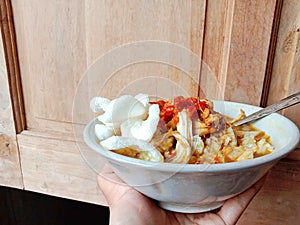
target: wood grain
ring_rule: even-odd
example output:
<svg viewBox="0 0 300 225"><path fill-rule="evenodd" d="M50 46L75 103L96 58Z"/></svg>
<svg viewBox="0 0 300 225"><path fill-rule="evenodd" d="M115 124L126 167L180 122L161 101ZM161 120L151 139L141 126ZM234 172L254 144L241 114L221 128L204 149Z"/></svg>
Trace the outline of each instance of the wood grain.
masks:
<svg viewBox="0 0 300 225"><path fill-rule="evenodd" d="M24 131L22 134L18 135L18 142L20 146L20 154L22 161L22 169L25 189L28 190L55 196L87 202L103 205L107 205L105 198L97 185L97 174L93 169L89 167L87 162L82 157L75 141L70 139L70 137L64 138L62 133L59 139L56 135L41 133L32 133L29 131Z"/></svg>
<svg viewBox="0 0 300 225"><path fill-rule="evenodd" d="M9 85L7 75L6 65L3 46L0 40L0 186L1 185L9 186L19 188L23 188L21 168L19 158L19 154L16 139L16 132L14 122L13 112L9 89ZM2 41L2 36L0 33L0 39Z"/></svg>
<svg viewBox="0 0 300 225"><path fill-rule="evenodd" d="M300 63L299 65L300 56L299 52L300 48L300 2L295 0L290 1L283 1L281 17L277 41L277 43L274 61L268 101L268 105L272 104L289 95L300 91ZM300 111L300 104L291 107L282 111L281 113L286 116L294 122L295 122L298 127L300 127L300 119L299 115ZM290 157L300 160L299 153L294 152Z"/></svg>
<svg viewBox="0 0 300 225"><path fill-rule="evenodd" d="M0 131L0 185L18 188L23 188L22 177L21 168L19 160L19 156L18 147L15 139L14 139L7 135L3 134Z"/></svg>
<svg viewBox="0 0 300 225"><path fill-rule="evenodd" d="M7 72L7 76L9 84L11 96L13 113L15 124L17 134L18 133L25 129L26 125L25 111L24 107L22 89L20 74L19 63L15 33L11 4L9 0L0 0L0 15L1 21L0 25L1 29L3 46L6 62Z"/></svg>
<svg viewBox="0 0 300 225"><path fill-rule="evenodd" d="M300 39L300 16L299 12L300 8L300 3L297 1L284 1L283 4L282 13L279 30L278 37L277 45L274 62L268 104L271 104L285 97L290 94L294 93L300 90L300 70L299 61L300 53L299 55ZM296 105L284 111L284 114L289 117L296 122L299 127L300 125L299 113L300 111L300 105Z"/></svg>
<svg viewBox="0 0 300 225"><path fill-rule="evenodd" d="M112 50L125 44L146 40L159 40L183 46L196 55L207 63L221 88L221 98L255 104L259 104L267 59L275 1L223 1L217 2L207 1L149 1L145 2L135 1L124 1L118 4L114 1L48 2L30 0L25 2L20 0L13 2L17 39L19 49L21 70L23 75L24 94L28 129L36 129L49 131L53 128L70 132L72 119L72 106L77 86L88 67L94 64L95 60ZM153 82L152 87L157 85L162 77L185 90L190 95L197 95L199 87L197 83L200 79L200 85L208 97L215 98L209 91L219 89L203 71L201 81L193 63L190 67L194 69L195 75L189 76L171 65L167 66L160 63L145 63L141 66L135 63L112 74L102 75L108 80L104 88L98 91L105 96L112 97L133 88L132 84L150 76L158 77ZM176 95L174 88L169 91L172 95ZM30 88L34 81L37 88ZM37 43L41 48L36 48ZM27 33L33 34L28 37ZM98 83L102 82L101 78Z"/></svg>
<svg viewBox="0 0 300 225"><path fill-rule="evenodd" d="M47 2L31 0L25 2L20 0L13 2L17 39L19 49L23 85L28 129L51 130L52 125L57 129L69 132L68 123L72 122L72 106L77 86L84 75L85 70L100 56L115 48L124 44L144 40L157 40L180 44L196 54L201 54L203 26L205 11L205 1L180 1L176 2L158 1L149 1L145 2L135 1L124 1L118 4L114 1L89 1ZM173 82L181 85L183 73L179 69L164 66L164 65L145 64L143 68L138 65L132 65L132 68L115 74L113 82L107 84L107 92L101 92L111 96L118 94L120 89L143 76L142 72L158 77L162 74ZM190 83L189 79L183 89L190 90ZM198 92L195 86L189 94L193 95ZM33 81L36 88L31 88ZM27 33L33 34L28 37Z"/></svg>
<svg viewBox="0 0 300 225"><path fill-rule="evenodd" d="M270 37L272 30L276 0L250 1L239 1L235 1L234 7L232 27L229 52L229 56L227 72L226 83L225 99L241 102L249 103L255 105L259 105L262 92L263 84L267 62L270 42Z"/></svg>
<svg viewBox="0 0 300 225"><path fill-rule="evenodd" d="M226 84L228 64L229 64L229 58L232 29L233 25L234 1L221 0L219 1L208 1L206 8L205 31L204 41L203 48L203 52L202 56L203 62L207 64L211 71L210 77L204 72L202 67L200 82L200 97L202 92L204 97L214 99L218 99L223 100L225 97L225 93L227 89Z"/></svg>
<svg viewBox="0 0 300 225"><path fill-rule="evenodd" d="M209 65L212 75L208 76L205 73L201 75L200 84L203 89L203 93L210 98L235 101L258 105L263 92L263 85L265 77L265 71L267 68L268 55L273 22L274 17L276 0L268 1L231 1L224 0L220 1L208 1L206 9L205 30L203 49L203 61Z"/></svg>
<svg viewBox="0 0 300 225"><path fill-rule="evenodd" d="M263 90L260 105L261 107L265 107L267 106L269 91L272 75L274 61L276 50L277 41L279 26L281 19L281 14L282 10L283 0L277 0L276 3L272 28L272 33L271 33L269 50L268 54L268 58L266 68L264 81L263 86Z"/></svg>
<svg viewBox="0 0 300 225"><path fill-rule="evenodd" d="M40 126L39 121L43 124L47 125L47 121L54 121L60 124L60 130L64 130L64 122L71 122L71 112L74 94L78 83L86 67L85 42L85 36L84 1L64 1L52 2L31 0L29 1L12 1L15 24L23 86L28 129L34 128L38 128L46 130L51 130L51 128Z"/></svg>
<svg viewBox="0 0 300 225"><path fill-rule="evenodd" d="M282 160L272 168L268 174L264 185L260 191L251 202L237 223L237 225L259 224L264 225L278 224L279 225L293 225L298 224L300 217L299 213L300 209L300 161L294 160Z"/></svg>

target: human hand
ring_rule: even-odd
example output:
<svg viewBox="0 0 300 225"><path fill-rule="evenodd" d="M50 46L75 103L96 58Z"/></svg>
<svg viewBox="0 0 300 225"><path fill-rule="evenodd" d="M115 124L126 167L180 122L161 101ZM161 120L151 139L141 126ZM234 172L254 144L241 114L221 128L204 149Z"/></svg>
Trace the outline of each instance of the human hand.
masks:
<svg viewBox="0 0 300 225"><path fill-rule="evenodd" d="M262 179L250 188L241 194L226 201L220 209L212 212L187 214L167 211L157 206L154 201L140 193L120 180L117 176L111 169L109 166L106 166L98 177L98 183L106 198L110 211L110 225L193 225L228 225L235 224L238 219L251 200L260 189L265 179Z"/></svg>

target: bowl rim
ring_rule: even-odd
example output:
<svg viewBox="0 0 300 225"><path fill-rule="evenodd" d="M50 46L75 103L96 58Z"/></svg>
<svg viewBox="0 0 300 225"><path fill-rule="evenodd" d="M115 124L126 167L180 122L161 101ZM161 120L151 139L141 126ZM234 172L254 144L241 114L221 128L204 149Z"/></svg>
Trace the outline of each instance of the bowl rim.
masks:
<svg viewBox="0 0 300 225"><path fill-rule="evenodd" d="M289 119L277 113L273 113L272 115L284 120L291 127L295 134L295 137L293 138L286 144L280 149L276 150L270 154L266 155L256 158L239 162L235 162L215 164L180 164L161 162L156 162L143 160L132 158L115 153L108 150L102 147L92 138L90 134L94 134L93 131L92 126L97 118L92 119L84 128L83 134L83 138L86 145L101 156L105 158L109 161L111 161L136 167L141 167L153 170L156 170L164 172L174 172L179 171L184 173L191 172L204 172L206 173L239 170L271 163L274 163L285 156L290 152L295 149L300 141L300 135L299 128ZM236 104L242 107L242 106L251 107L255 110L263 109L260 107L243 103L227 101L213 100L213 102L220 102L233 105Z"/></svg>

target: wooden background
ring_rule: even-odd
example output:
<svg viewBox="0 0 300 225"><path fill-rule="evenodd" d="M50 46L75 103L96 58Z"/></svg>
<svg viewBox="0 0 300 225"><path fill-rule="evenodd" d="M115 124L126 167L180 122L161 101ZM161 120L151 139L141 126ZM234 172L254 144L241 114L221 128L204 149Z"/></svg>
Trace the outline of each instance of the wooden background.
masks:
<svg viewBox="0 0 300 225"><path fill-rule="evenodd" d="M21 170L20 166L19 155L16 138L16 133L11 100L8 80L5 60L2 42L0 42L0 175L1 185L5 185L19 188L23 187Z"/></svg>
<svg viewBox="0 0 300 225"><path fill-rule="evenodd" d="M1 22L4 45L1 55L0 94L6 101L0 101L0 118L1 124L0 131L15 147L9 156L2 154L0 160L0 183L7 186L13 186L47 194L99 204L107 205L95 181L97 174L90 168L81 155L75 141L72 127L73 113L72 109L77 89L89 69L98 58L129 43L133 44L142 41L159 41L183 47L203 61L211 69L215 82L209 80L204 67L193 67L194 61L190 61L192 76L188 76L179 69L173 66L155 62L139 63L131 64L112 74L104 75L108 82L100 93L108 97L113 97L124 91L128 91L135 82L152 77L153 87L164 79L180 87L192 95L204 94L210 98L218 98L264 106L272 103L288 95L300 90L299 55L300 3L296 0L285 1L277 0L217 0L146 1L130 0L123 1L101 0L48 1L44 0L1 0ZM299 112L300 106L296 105L282 112L300 126ZM8 49L14 44L16 49L20 76L8 62L12 62ZM295 150L288 158L300 160L299 150ZM22 86L21 99L18 83L13 81L16 76ZM166 54L168 61L176 60L176 56ZM176 94L177 90L166 88L167 93ZM25 115L21 115L23 104ZM128 52L124 57L130 56Z"/></svg>

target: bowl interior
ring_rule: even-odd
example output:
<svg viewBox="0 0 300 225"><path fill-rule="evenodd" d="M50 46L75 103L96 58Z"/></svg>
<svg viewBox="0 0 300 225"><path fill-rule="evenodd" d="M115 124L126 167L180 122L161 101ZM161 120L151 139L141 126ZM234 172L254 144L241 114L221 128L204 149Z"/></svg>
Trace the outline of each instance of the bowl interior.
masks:
<svg viewBox="0 0 300 225"><path fill-rule="evenodd" d="M279 114L275 113L254 122L253 125L257 128L266 132L271 137L271 141L275 149L275 151L267 155L253 159L240 162L234 162L230 163L206 165L202 164L193 165L193 164L184 165L180 164L164 163L151 162L127 157L114 153L105 149L99 145L94 132L94 127L96 119L92 120L84 129L84 140L87 145L102 156L111 161L115 161L119 163L135 166L149 167L147 168L155 170L166 171L196 172L202 171L205 172L212 172L228 170L234 170L256 166L280 159L296 148L300 138L298 127L290 120ZM246 116L261 109L260 107L240 103L224 101L214 101L214 106L215 110L223 114L234 118L239 115L240 109L245 110Z"/></svg>

